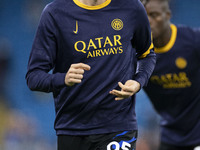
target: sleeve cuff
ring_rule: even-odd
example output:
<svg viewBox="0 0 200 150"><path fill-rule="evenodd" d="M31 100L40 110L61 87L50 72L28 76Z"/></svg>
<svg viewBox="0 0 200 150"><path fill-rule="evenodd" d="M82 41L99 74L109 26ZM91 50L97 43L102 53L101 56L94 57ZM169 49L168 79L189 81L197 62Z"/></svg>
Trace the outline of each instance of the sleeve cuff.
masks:
<svg viewBox="0 0 200 150"><path fill-rule="evenodd" d="M146 81L146 77L142 76L143 75L136 74L134 80L140 83L140 89L147 85Z"/></svg>
<svg viewBox="0 0 200 150"><path fill-rule="evenodd" d="M66 73L55 73L57 74L53 74L52 83L54 88L57 89L61 88L65 86L65 79Z"/></svg>

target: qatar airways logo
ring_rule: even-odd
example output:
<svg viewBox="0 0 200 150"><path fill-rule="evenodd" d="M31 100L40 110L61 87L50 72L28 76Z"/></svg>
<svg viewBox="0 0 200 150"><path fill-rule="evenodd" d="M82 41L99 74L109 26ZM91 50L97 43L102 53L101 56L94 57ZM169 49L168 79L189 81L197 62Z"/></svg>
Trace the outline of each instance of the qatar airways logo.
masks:
<svg viewBox="0 0 200 150"><path fill-rule="evenodd" d="M161 75L153 75L150 79L151 82L153 83L161 86L165 89L180 88L184 88L191 87L192 84L186 73L187 72L180 72L178 73L169 73Z"/></svg>
<svg viewBox="0 0 200 150"><path fill-rule="evenodd" d="M88 42L84 41L79 41L75 42L74 47L74 49L78 52L85 54L87 54L87 58L91 58L104 56L109 55L114 55L123 53L123 49L121 40L121 36L119 35L114 35L111 37L108 36L104 37L100 37L92 39L88 39L90 40Z"/></svg>

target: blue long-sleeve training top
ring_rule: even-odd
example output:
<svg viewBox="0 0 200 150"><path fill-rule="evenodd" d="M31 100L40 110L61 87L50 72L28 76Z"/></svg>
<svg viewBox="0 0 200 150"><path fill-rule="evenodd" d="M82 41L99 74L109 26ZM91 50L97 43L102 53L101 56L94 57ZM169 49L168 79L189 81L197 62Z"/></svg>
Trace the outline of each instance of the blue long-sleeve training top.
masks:
<svg viewBox="0 0 200 150"><path fill-rule="evenodd" d="M62 134L71 135L81 135L98 134L114 132L125 130L137 130L137 126L135 112L135 96L123 100L119 101L114 100L115 96L108 93L113 89L119 89L118 82L125 83L127 80L134 79L140 83L142 88L147 83L148 79L152 72L155 64L155 56L151 42L151 32L147 16L142 4L137 0L108 0L101 5L93 6L87 6L81 3L77 0L56 0L46 6L42 14L33 45L28 65L28 71L26 75L27 83L30 89L36 91L53 92L55 103L56 118L55 121L55 129L58 135ZM71 87L65 86L65 76L70 66L75 63L85 63L92 67L90 71L85 71L82 82ZM50 69L54 72L49 73Z"/></svg>

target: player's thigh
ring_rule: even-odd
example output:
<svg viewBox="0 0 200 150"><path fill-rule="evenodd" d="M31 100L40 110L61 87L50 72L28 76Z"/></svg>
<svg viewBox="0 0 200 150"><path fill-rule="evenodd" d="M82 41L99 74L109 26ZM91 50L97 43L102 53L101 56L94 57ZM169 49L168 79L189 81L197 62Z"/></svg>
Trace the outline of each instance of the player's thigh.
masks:
<svg viewBox="0 0 200 150"><path fill-rule="evenodd" d="M89 150L90 144L85 137L86 136L77 136L63 135L59 135L57 141L58 150Z"/></svg>
<svg viewBox="0 0 200 150"><path fill-rule="evenodd" d="M107 136L104 137L106 140L99 145L97 149L98 150L133 150L133 149L135 150L136 146L137 135L137 131L123 131L125 132L121 132L113 133L109 135L106 135L110 138L105 137Z"/></svg>

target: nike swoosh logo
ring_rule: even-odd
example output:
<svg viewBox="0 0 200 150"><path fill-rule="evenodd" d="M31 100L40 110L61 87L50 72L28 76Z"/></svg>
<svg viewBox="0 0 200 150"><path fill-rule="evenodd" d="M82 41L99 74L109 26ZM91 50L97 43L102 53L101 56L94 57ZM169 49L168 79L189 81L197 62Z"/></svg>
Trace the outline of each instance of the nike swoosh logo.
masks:
<svg viewBox="0 0 200 150"><path fill-rule="evenodd" d="M73 31L76 35L78 32L78 21L76 21L76 29L77 30Z"/></svg>

